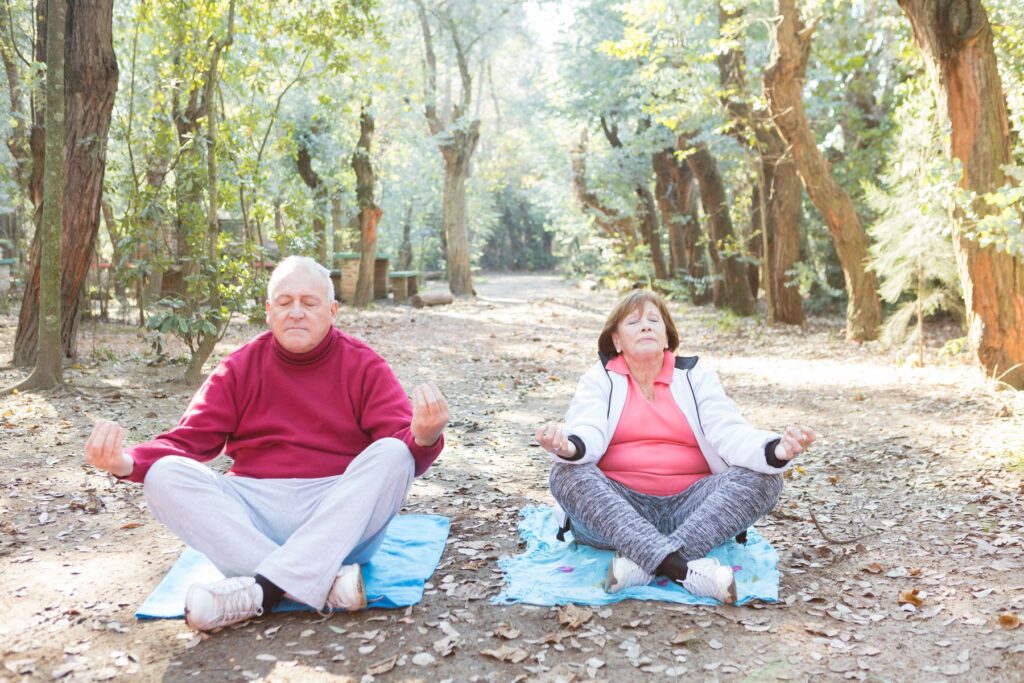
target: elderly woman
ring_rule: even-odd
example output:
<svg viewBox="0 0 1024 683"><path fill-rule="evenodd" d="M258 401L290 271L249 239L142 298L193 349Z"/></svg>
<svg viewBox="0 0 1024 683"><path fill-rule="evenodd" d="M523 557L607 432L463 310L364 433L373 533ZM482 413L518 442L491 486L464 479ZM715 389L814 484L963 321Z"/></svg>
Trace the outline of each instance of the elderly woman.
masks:
<svg viewBox="0 0 1024 683"><path fill-rule="evenodd" d="M631 586L648 584L654 575L668 576L694 595L735 603L736 587L732 569L705 555L719 544L739 534L774 507L783 486L782 473L816 438L811 429L791 425L780 435L752 428L725 394L714 371L695 357L674 357L680 338L663 298L654 293L637 290L624 298L609 315L598 341L600 360L581 378L563 424L547 424L536 431L537 442L553 456L550 489L564 512L577 542L616 551L605 582L605 590L614 593Z"/></svg>

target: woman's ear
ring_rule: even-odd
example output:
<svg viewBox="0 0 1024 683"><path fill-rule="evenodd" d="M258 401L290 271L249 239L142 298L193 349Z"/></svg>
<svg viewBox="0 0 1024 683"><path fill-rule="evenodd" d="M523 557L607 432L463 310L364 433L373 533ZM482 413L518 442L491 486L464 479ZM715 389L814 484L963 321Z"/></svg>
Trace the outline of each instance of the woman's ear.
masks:
<svg viewBox="0 0 1024 683"><path fill-rule="evenodd" d="M615 349L616 353L621 353L621 348L619 342L619 336L617 332L616 332L611 335L612 342Z"/></svg>

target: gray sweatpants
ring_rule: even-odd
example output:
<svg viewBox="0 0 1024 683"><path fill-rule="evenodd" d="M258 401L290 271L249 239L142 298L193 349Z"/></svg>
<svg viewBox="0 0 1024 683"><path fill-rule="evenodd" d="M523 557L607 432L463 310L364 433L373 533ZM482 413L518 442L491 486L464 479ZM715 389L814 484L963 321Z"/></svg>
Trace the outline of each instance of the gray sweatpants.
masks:
<svg viewBox="0 0 1024 683"><path fill-rule="evenodd" d="M285 591L289 597L321 610L337 573L343 564L366 563L380 546L389 521L399 512L414 479L414 460L407 446L399 439L387 438L376 441L353 460L343 475L310 479L260 479L222 475L189 458L169 455L155 462L144 480L144 495L154 516L190 546L205 554L226 576L252 576L259 573Z"/></svg>
<svg viewBox="0 0 1024 683"><path fill-rule="evenodd" d="M713 548L743 531L773 508L783 488L783 476L763 474L739 466L699 480L678 495L658 496L637 492L608 477L595 465L578 465L555 463L550 474L550 486L553 496L571 519L571 530L576 541L595 547L616 550L652 574L669 553L678 551L686 562L704 557Z"/></svg>

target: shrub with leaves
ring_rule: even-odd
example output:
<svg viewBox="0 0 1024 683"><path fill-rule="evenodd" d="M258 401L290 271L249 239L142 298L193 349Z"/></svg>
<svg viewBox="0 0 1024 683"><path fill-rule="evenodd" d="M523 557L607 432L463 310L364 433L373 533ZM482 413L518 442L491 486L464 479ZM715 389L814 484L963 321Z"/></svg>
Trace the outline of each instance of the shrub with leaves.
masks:
<svg viewBox="0 0 1024 683"><path fill-rule="evenodd" d="M907 83L905 97L895 116L899 127L888 169L880 178L881 187L864 181L865 199L880 218L868 229L875 242L871 248L871 265L881 280L880 295L895 308L884 324L881 339L895 346L907 340L910 322L916 318L919 359L923 360L923 318L944 310L962 317L963 305L953 246L950 208L957 195L957 180L960 174L957 164L946 160L941 130L936 119L933 100L921 79Z"/></svg>

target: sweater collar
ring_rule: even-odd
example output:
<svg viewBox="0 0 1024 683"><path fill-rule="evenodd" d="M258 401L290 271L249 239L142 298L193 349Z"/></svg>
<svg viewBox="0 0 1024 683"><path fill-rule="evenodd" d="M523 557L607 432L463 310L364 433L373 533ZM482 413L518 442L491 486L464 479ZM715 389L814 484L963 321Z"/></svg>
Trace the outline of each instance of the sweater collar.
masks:
<svg viewBox="0 0 1024 683"><path fill-rule="evenodd" d="M654 382L669 385L671 384L675 367L675 361L674 356L671 351L666 350L664 353L663 364L657 376L655 377ZM629 369L623 355L620 354L608 362L606 366L607 370L612 371L625 376L630 376Z"/></svg>
<svg viewBox="0 0 1024 683"><path fill-rule="evenodd" d="M293 365L308 366L316 363L326 356L330 351L338 332L336 328L331 327L328 331L323 340L315 347L309 351L300 353L291 352L286 349L271 334L273 348L277 356L284 361Z"/></svg>

